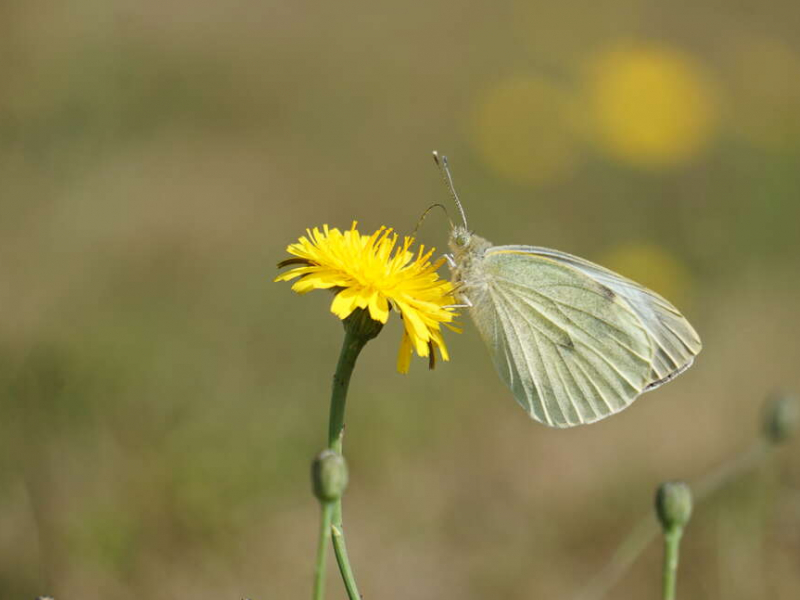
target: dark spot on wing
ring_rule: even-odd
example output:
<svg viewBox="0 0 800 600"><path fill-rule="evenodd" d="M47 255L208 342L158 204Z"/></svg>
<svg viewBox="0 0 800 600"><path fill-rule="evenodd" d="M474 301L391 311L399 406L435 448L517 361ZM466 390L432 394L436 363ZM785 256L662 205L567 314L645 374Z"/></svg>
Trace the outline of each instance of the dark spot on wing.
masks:
<svg viewBox="0 0 800 600"><path fill-rule="evenodd" d="M600 284L599 283L601 291L603 295L607 300L612 301L616 298L616 293L610 288L604 285Z"/></svg>
<svg viewBox="0 0 800 600"><path fill-rule="evenodd" d="M570 338L567 334L566 341L557 343L559 346L568 350L574 350L575 346L574 342L571 337Z"/></svg>

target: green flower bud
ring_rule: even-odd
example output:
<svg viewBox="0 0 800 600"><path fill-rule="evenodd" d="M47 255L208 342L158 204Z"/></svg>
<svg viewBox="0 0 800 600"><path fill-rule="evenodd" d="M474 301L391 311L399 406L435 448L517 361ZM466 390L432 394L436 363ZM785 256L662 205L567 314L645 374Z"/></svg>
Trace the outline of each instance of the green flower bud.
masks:
<svg viewBox="0 0 800 600"><path fill-rule="evenodd" d="M354 310L343 322L344 328L363 339L365 343L370 340L375 338L381 331L383 327L382 323L371 318L369 310L360 308Z"/></svg>
<svg viewBox="0 0 800 600"><path fill-rule="evenodd" d="M312 464L312 483L315 496L322 502L329 502L337 500L342 496L347 486L348 480L347 466L343 456L331 450L325 450L316 457Z"/></svg>
<svg viewBox="0 0 800 600"><path fill-rule="evenodd" d="M690 488L685 482L680 481L662 482L657 491L655 501L657 516L665 531L671 531L675 529L684 527L689 521L692 510L692 496Z"/></svg>
<svg viewBox="0 0 800 600"><path fill-rule="evenodd" d="M795 432L800 422L800 408L796 397L785 393L775 393L770 397L765 405L763 421L763 432L767 439L773 443L781 443L790 438Z"/></svg>

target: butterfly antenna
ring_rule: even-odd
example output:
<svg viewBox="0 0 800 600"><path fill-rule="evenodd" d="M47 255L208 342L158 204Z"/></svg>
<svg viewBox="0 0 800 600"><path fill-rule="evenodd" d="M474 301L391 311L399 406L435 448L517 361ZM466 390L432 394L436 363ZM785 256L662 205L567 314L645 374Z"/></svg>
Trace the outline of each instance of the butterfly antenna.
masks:
<svg viewBox="0 0 800 600"><path fill-rule="evenodd" d="M418 221L410 237L415 237L416 233L423 221L432 210L437 207L442 209L445 212L452 229L453 225L452 221L450 218L446 208L443 204L439 203L435 203L429 207L423 212Z"/></svg>
<svg viewBox="0 0 800 600"><path fill-rule="evenodd" d="M449 167L447 157L443 155L439 155L438 151L433 151L433 157L435 162L441 173L443 180L449 191L452 198L457 206L462 217L465 229L468 229L465 213L454 186L452 176Z"/></svg>

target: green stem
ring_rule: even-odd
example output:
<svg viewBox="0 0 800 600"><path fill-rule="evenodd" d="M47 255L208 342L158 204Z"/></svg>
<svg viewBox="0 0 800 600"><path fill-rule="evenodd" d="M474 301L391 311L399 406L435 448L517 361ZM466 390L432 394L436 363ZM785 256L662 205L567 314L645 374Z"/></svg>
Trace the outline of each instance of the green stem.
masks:
<svg viewBox="0 0 800 600"><path fill-rule="evenodd" d="M331 526L334 549L341 575L344 582L347 593L350 600L360 600L361 597L358 591L353 572L348 557L345 543L343 530L335 525Z"/></svg>
<svg viewBox="0 0 800 600"><path fill-rule="evenodd" d="M683 527L675 527L673 530L665 532L664 537L663 579L662 588L662 596L663 600L675 600L677 574L679 558L679 547L683 531Z"/></svg>
<svg viewBox="0 0 800 600"><path fill-rule="evenodd" d="M342 454L346 400L350 381L358 356L368 341L376 337L382 328L382 324L370 318L368 311L357 309L344 321L345 335L333 380L330 409L328 437L328 448L338 454ZM317 557L316 573L314 589L314 600L322 600L326 551L321 546L327 547L327 541L332 538L337 563L350 600L361 600L347 553L342 522L342 503L340 499L322 505L323 514L321 519L320 546Z"/></svg>
<svg viewBox="0 0 800 600"><path fill-rule="evenodd" d="M599 600L607 595L656 537L660 529L652 515L649 511L639 521L618 547L607 564L584 586L576 596L576 600ZM714 469L692 485L695 503L698 504L744 473L754 468L770 454L770 445L760 439L738 455Z"/></svg>
<svg viewBox="0 0 800 600"><path fill-rule="evenodd" d="M355 327L345 324L345 335L333 381L330 411L328 439L328 448L340 454L342 453L342 442L344 431L344 419L347 393L352 373L359 354L370 338L366 337Z"/></svg>
<svg viewBox="0 0 800 600"><path fill-rule="evenodd" d="M327 550L331 537L331 524L334 506L334 502L324 502L322 505L322 513L316 562L313 595L313 600L323 600L324 596Z"/></svg>
<svg viewBox="0 0 800 600"><path fill-rule="evenodd" d="M364 336L353 324L345 324L345 336L333 380L329 421L328 444L329 449L341 454L343 446L345 406L350 379L358 357L362 349L371 338ZM342 523L342 502L339 498L333 504L331 527L333 534L333 542L337 563L350 600L360 600L360 595L357 588L351 565L347 554Z"/></svg>

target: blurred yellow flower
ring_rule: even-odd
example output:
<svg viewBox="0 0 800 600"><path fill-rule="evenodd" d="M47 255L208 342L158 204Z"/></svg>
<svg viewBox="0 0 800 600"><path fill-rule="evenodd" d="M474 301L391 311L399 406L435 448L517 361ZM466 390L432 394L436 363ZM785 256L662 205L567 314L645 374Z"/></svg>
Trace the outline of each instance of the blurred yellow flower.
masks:
<svg viewBox="0 0 800 600"><path fill-rule="evenodd" d="M501 176L518 183L539 184L561 179L573 171L579 159L572 120L574 101L567 91L545 79L533 76L522 76L502 82L479 97L471 115L470 132L473 145L484 162Z"/></svg>
<svg viewBox="0 0 800 600"><path fill-rule="evenodd" d="M679 304L684 303L690 286L690 277L682 263L662 247L651 243L640 243L630 242L614 248L602 258L601 263L612 270L641 283L665 297L669 298Z"/></svg>
<svg viewBox="0 0 800 600"><path fill-rule="evenodd" d="M620 160L636 165L655 168L675 165L693 158L713 137L718 112L713 84L700 67L689 57L676 50L658 46L624 46L604 52L597 57L590 68L589 100L600 146Z"/></svg>
<svg viewBox="0 0 800 600"><path fill-rule="evenodd" d="M330 311L343 320L358 308L367 309L372 319L386 324L392 307L402 315L404 330L397 363L398 372L407 373L414 349L420 357L428 357L431 369L435 363L434 350L438 348L443 360L448 361L449 357L440 328L442 324L456 331L452 324L455 314L450 307L455 304L452 283L439 278L437 270L444 262L444 258L431 263L430 259L435 249L426 252L421 244L416 255L410 249L415 239L405 236L402 246L396 248L398 235L383 226L370 236L359 234L355 221L351 228L343 233L326 225L307 231L307 235L287 247L287 252L295 257L279 262L278 268L294 265L298 266L276 277L275 282L296 279L291 288L300 295L316 289L330 289L336 292Z"/></svg>

